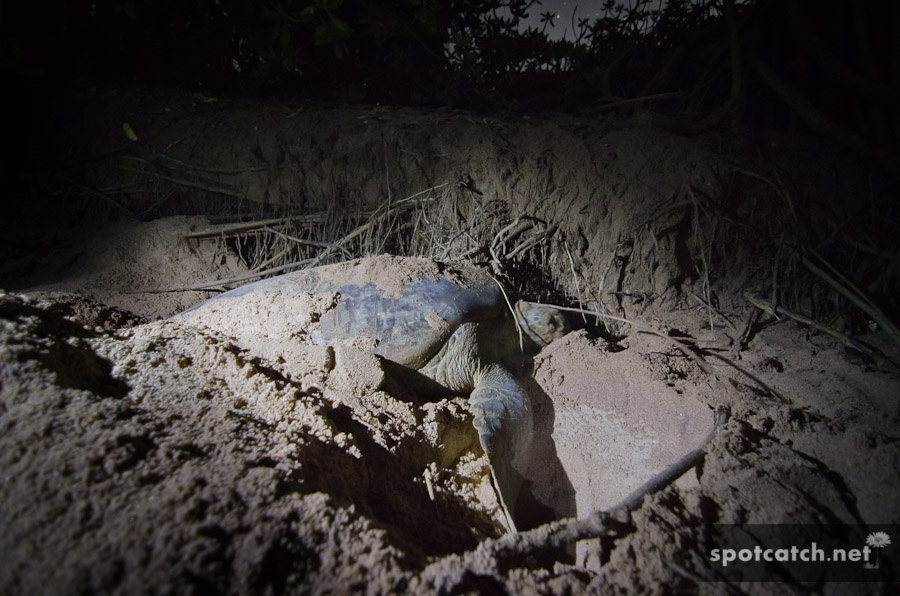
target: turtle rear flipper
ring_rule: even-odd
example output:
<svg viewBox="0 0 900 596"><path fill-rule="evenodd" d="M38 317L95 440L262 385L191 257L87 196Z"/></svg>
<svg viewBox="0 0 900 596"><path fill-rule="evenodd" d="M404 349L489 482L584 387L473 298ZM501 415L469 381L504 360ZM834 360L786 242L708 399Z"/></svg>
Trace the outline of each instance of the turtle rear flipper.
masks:
<svg viewBox="0 0 900 596"><path fill-rule="evenodd" d="M516 531L516 510L524 483L524 478L517 468L523 464L525 453L531 442L533 425L532 415L526 390L509 371L498 365L491 365L480 375L469 401L474 417L474 426L478 432L481 445L488 457L492 478L511 531Z"/></svg>

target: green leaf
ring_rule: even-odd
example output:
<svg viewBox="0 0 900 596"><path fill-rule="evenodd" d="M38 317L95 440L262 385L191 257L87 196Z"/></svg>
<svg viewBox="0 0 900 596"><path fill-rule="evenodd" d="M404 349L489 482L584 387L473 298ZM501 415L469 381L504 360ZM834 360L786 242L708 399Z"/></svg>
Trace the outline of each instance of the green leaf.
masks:
<svg viewBox="0 0 900 596"><path fill-rule="evenodd" d="M315 26L314 41L315 45L319 46L329 44L334 40L334 33L332 28L328 22L320 22Z"/></svg>
<svg viewBox="0 0 900 596"><path fill-rule="evenodd" d="M123 131L126 137L132 141L137 142L138 138L136 134L130 125L126 121L122 126Z"/></svg>

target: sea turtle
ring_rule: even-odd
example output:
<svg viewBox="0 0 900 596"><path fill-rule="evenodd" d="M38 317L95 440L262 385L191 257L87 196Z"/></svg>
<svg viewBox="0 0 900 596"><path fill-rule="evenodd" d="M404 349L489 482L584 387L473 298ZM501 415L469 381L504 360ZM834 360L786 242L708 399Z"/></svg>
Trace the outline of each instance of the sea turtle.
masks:
<svg viewBox="0 0 900 596"><path fill-rule="evenodd" d="M532 418L527 391L514 372L521 354L520 345L527 350L541 347L568 332L568 323L561 313L551 307L520 301L515 304L513 317L503 292L491 276L483 270L466 264L440 264L428 259L381 256L288 273L230 290L187 311L197 315L223 309L224 302L254 296L259 317L270 317L266 309L291 310L291 297L305 293L324 297L328 307L318 320L310 323L308 332L314 343L327 344L343 339L372 338L376 354L407 369L414 369L453 393L467 394L481 445L489 459L492 475L511 529L515 530L515 510L523 480L515 462L531 442Z"/></svg>

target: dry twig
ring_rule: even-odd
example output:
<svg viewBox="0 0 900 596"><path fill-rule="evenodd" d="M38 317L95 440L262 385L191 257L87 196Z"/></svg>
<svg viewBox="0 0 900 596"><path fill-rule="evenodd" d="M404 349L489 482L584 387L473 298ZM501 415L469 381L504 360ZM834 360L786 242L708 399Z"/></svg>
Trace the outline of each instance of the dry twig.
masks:
<svg viewBox="0 0 900 596"><path fill-rule="evenodd" d="M880 369L886 364L886 359L876 351L867 345L806 316L793 312L747 292L744 296L752 305L773 317L785 316L832 336L838 340L844 345L870 357Z"/></svg>

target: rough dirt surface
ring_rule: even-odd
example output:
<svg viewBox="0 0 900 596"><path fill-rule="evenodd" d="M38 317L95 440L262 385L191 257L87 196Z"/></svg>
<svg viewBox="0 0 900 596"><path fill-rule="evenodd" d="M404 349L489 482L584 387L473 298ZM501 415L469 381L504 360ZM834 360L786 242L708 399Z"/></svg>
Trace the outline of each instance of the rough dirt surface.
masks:
<svg viewBox="0 0 900 596"><path fill-rule="evenodd" d="M533 491L553 519L609 507L706 436L715 406L728 404L732 415L707 447L703 464L644 501L632 516L631 529L617 539L546 551L503 539L502 519L464 397L426 401L389 382L366 346L345 346L337 359L327 347L288 342L278 354L236 338L255 328L250 315L239 332L193 326L169 317L213 295L210 291L141 293L245 275L246 266L223 242L182 239L209 224L205 218L177 216L142 222L116 220L100 233L77 227L56 235L52 247L4 261L4 291L0 296L0 593L549 593L722 593L702 558L716 537L696 530L708 523L900 524L899 380L895 370L877 370L830 337L785 320L764 326L738 355L733 346L746 313L723 287L718 313L696 303L686 281L683 298L667 283L678 274L677 238L629 245L644 254L612 275L657 299L620 299L612 309L645 325L616 327L617 342L578 329L534 356L531 387L536 419ZM406 119L396 130L421 152L458 156L488 153L476 178L486 196L502 196L512 211L558 222L583 242L572 246L583 284L601 292L623 232L645 223L647 210L687 177L708 176L715 161L698 145L643 128L575 127L570 120L489 124L497 136L486 142L475 120L461 115L414 116L375 111L369 118ZM369 146L358 112L330 112L306 139L329 130L351 147ZM715 355L709 362L718 375L734 379L736 390L728 391L665 336L671 329ZM850 585L746 584L728 586L735 593L845 593ZM296 175L369 181L356 192L380 194L384 189L366 173L384 171L379 156L369 171L305 170ZM519 185L581 161L591 173L564 177L537 198ZM226 130L247 120L240 110L221 115L209 134L247 135ZM259 184L274 200L295 186L261 172ZM564 250L548 260L562 285L573 284ZM877 330L863 338L896 363L900 354ZM641 156L615 170L603 153ZM392 184L412 195L417 185L394 171ZM447 119L467 120L451 143ZM433 135L427 144L415 145L408 135ZM495 139L514 134L514 149ZM485 171L500 164L507 174Z"/></svg>

